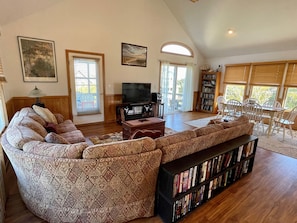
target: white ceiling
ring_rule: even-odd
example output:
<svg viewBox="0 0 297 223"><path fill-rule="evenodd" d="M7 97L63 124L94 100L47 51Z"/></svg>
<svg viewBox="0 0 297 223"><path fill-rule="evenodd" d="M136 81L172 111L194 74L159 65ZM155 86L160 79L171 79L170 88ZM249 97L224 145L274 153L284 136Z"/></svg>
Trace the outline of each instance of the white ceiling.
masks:
<svg viewBox="0 0 297 223"><path fill-rule="evenodd" d="M164 0L168 7L176 17L178 21L184 28L202 54L208 58L213 57L230 56L271 52L297 49L297 29L296 25L297 17L297 0L200 0L194 3L189 0ZM11 22L57 3L64 0L0 0L0 27ZM228 36L226 31L231 28L235 30L235 34Z"/></svg>
<svg viewBox="0 0 297 223"><path fill-rule="evenodd" d="M200 0L194 3L189 0L164 0L177 19L184 28L200 51L207 57L227 56L251 54L297 49L297 29L296 25L297 19L297 0ZM230 28L235 29L235 34L231 36L227 36L227 30Z"/></svg>

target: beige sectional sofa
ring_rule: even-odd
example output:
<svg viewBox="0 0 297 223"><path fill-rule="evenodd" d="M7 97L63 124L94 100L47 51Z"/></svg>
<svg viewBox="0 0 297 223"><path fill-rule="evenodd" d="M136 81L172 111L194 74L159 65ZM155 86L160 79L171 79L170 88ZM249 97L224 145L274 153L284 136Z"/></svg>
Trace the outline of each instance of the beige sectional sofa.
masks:
<svg viewBox="0 0 297 223"><path fill-rule="evenodd" d="M1 143L15 171L21 196L29 210L39 217L51 222L123 222L142 217L149 217L154 215L155 197L159 166L164 163L174 160L212 146L235 138L245 134L252 134L253 126L246 117L242 116L238 120L226 123L212 124L202 128L177 133L159 138L154 140L148 137L104 144L94 145L88 144L82 134L70 120L65 120L58 114L53 114L49 111L42 111L30 108L24 108L15 114L1 139Z"/></svg>

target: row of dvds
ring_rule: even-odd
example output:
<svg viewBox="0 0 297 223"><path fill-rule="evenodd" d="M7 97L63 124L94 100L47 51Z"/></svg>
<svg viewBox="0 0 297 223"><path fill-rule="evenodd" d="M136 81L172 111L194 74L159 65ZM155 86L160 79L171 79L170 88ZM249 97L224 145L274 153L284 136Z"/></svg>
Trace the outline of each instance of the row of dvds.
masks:
<svg viewBox="0 0 297 223"><path fill-rule="evenodd" d="M179 219L185 215L194 208L202 204L205 199L204 197L206 185L203 185L198 189L186 195L182 198L178 200L175 201L173 205L172 219L172 223L173 222Z"/></svg>
<svg viewBox="0 0 297 223"><path fill-rule="evenodd" d="M173 192L172 196L175 197L177 194L185 192L191 188L205 181L229 167L230 165L234 165L236 162L240 162L243 159L249 156L253 153L254 141L252 141L247 144L243 145L238 148L226 153L217 156L211 159L207 160L184 171L174 175Z"/></svg>
<svg viewBox="0 0 297 223"><path fill-rule="evenodd" d="M173 222L179 219L195 208L203 203L217 194L218 190L228 186L240 178L245 174L248 173L249 166L250 160L246 160L240 165L236 166L236 167L225 172L212 180L208 183L203 185L197 189L187 194L180 199L175 201L173 205L172 222Z"/></svg>

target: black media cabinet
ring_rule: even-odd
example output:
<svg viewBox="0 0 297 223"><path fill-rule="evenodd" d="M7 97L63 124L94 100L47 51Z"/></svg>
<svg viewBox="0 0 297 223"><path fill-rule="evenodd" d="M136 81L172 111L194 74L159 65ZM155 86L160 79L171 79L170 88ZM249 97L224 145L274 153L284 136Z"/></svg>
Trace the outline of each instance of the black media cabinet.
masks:
<svg viewBox="0 0 297 223"><path fill-rule="evenodd" d="M145 102L143 103L127 103L117 104L116 107L116 119L117 123L121 124L123 120L124 121L138 119L150 117L159 117L160 115L159 108L161 105L161 103L149 102ZM162 117L163 119L163 113L162 115L161 119Z"/></svg>

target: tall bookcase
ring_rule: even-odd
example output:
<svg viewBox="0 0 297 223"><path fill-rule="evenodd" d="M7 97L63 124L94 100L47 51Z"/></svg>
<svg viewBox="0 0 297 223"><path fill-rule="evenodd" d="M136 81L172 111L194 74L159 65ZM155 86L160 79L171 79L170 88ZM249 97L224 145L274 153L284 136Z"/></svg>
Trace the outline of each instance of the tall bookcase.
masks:
<svg viewBox="0 0 297 223"><path fill-rule="evenodd" d="M204 112L215 113L217 112L217 106L216 102L217 98L219 95L221 72L212 72L202 71L200 77L201 75L200 82L200 86L199 91L200 89L200 94L198 98L198 111Z"/></svg>
<svg viewBox="0 0 297 223"><path fill-rule="evenodd" d="M209 200L210 199L247 174L252 171L258 140L256 136L245 135L229 141L198 152L171 162L161 165L158 181L158 187L156 200L157 212L166 223L179 221L190 212Z"/></svg>

